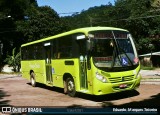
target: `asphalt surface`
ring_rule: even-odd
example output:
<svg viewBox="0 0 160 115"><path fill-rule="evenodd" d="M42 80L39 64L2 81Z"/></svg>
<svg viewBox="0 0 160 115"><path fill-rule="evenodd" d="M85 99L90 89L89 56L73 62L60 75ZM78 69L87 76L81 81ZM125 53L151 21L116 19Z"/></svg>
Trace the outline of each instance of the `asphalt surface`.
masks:
<svg viewBox="0 0 160 115"><path fill-rule="evenodd" d="M94 107L102 108L109 107L107 106L116 107L146 107L150 108L150 109L159 107L160 99L160 92L159 90L160 86L160 82L159 78L160 70L156 69L157 70L141 70L140 72L142 76L142 81L140 86L137 90L124 92L113 94L101 96L94 96L80 93L79 96L78 96L74 98L64 94L63 89L54 87L48 87L42 84L38 84L38 86L36 87L32 87L29 82L29 81L23 78L22 78L20 74L19 75L13 74L15 75L7 74L0 74L0 107L6 107L4 106L15 107L57 107L78 108L88 108L96 108ZM1 115L1 109L0 111L0 115Z"/></svg>
<svg viewBox="0 0 160 115"><path fill-rule="evenodd" d="M148 76L160 76L160 69L156 69L154 70L141 70L140 72L143 77Z"/></svg>
<svg viewBox="0 0 160 115"><path fill-rule="evenodd" d="M7 105L18 106L58 106L56 107L63 106L68 107L72 106L95 107L116 106L127 105L131 106L135 104L135 106L148 105L159 105L159 103L149 103L144 100L148 99L152 99L156 94L158 99L160 93L159 91L160 85L150 84L141 84L137 91L129 91L113 94L106 95L100 96L96 96L79 93L78 97L71 97L63 93L63 89L61 88L52 87L46 86L42 84L37 84L37 86L36 87L32 87L29 81L19 76L15 76L13 77L9 76L5 76L5 78L1 79L0 80L0 105L3 106ZM156 100L152 100L155 102L160 101L160 100L154 101ZM136 102L138 101L139 103Z"/></svg>
<svg viewBox="0 0 160 115"><path fill-rule="evenodd" d="M141 84L153 84L160 85L160 69L158 68L159 69L151 70L141 70L140 73L142 77Z"/></svg>

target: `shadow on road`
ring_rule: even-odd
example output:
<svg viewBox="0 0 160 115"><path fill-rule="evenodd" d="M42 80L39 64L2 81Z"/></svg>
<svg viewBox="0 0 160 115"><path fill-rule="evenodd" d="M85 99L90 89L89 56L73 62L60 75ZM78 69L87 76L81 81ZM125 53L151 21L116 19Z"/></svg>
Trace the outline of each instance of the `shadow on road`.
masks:
<svg viewBox="0 0 160 115"><path fill-rule="evenodd" d="M98 102L107 101L117 100L121 99L135 96L139 95L139 92L135 90L130 90L132 91L125 91L117 93L102 95L98 96L85 94L79 93L78 97L81 98L89 100Z"/></svg>
<svg viewBox="0 0 160 115"><path fill-rule="evenodd" d="M141 101L136 101L123 104L119 105L115 105L113 102L107 101L103 101L99 103L102 108L110 107L114 107L115 109L115 107L119 108L117 107L124 108L143 108L141 109L146 108L152 109L153 108L157 109L160 108L160 92L159 94L151 96L149 99L145 99ZM67 108L86 108L80 105L72 105ZM114 96L108 100L112 100L110 99L116 100L121 99L120 97L118 98L114 98L117 96ZM109 96L104 96L107 97ZM160 112L159 110L158 112Z"/></svg>
<svg viewBox="0 0 160 115"><path fill-rule="evenodd" d="M1 111L2 107L12 106L10 105L9 104L10 101L8 100L3 100L4 97L10 96L11 95L7 95L6 92L5 93L1 87L0 90L0 113L2 110Z"/></svg>
<svg viewBox="0 0 160 115"><path fill-rule="evenodd" d="M118 106L129 107L151 107L149 108L153 107L157 107L160 108L160 92L159 94L151 96L149 99L145 99L141 101L137 101L124 104Z"/></svg>
<svg viewBox="0 0 160 115"><path fill-rule="evenodd" d="M63 93L63 91L64 93L63 88L53 87L55 86L51 87L44 84L38 83L36 83L36 87L43 88L47 89L48 90L54 91L59 93ZM26 84L30 85L32 87L30 82Z"/></svg>
<svg viewBox="0 0 160 115"><path fill-rule="evenodd" d="M139 92L135 90L130 90L132 91L125 91L117 93L110 94L98 96L87 94L77 92L77 96L75 97L79 98L82 98L88 100L94 101L96 102L109 101L121 99L135 96L139 95ZM38 83L37 82L36 87L44 88L48 90L57 91L55 92L63 93L63 88L54 87L50 87L40 83ZM26 84L30 85L32 84L28 83Z"/></svg>
<svg viewBox="0 0 160 115"><path fill-rule="evenodd" d="M77 98L81 98L87 100L96 101L94 102L99 102L100 106L105 108L106 107L128 107L126 108L131 107L142 107L140 108L149 107L158 107L159 109L160 105L160 93L156 95L154 95L147 99L145 99L141 101L136 101L123 104L119 105L116 105L112 102L111 101L123 99L132 97L137 96L140 94L139 92L135 90L130 90L132 91L125 91L117 93L110 94L98 96L92 95L87 94L79 93L78 94L76 97ZM51 87L47 86L43 84L38 83L37 86L37 87L44 88L48 90L54 91L60 93L64 94L63 93L63 88ZM73 104L75 105L68 106L68 108L84 108L83 106L76 104L78 105ZM30 85L32 84L28 83L26 84ZM70 97L73 98L74 98L74 97Z"/></svg>

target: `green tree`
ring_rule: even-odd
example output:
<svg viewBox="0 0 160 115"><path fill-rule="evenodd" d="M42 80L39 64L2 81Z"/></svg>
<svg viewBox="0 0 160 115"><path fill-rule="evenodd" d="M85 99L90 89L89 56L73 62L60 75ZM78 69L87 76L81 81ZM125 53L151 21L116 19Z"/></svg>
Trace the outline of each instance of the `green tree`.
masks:
<svg viewBox="0 0 160 115"><path fill-rule="evenodd" d="M75 14L71 16L63 17L61 18L64 20L70 25L70 28L73 29L81 27L92 26L110 26L123 28L129 30L132 34L138 44L137 47L140 51L142 54L150 52L150 51L145 44L150 43L148 44L153 44L154 48L151 50L156 51L160 51L160 46L159 48L160 40L160 24L159 26L160 18L159 13L160 9L159 0L116 0L114 5L108 3L108 4L97 7L92 7L85 11L84 10L79 14Z"/></svg>
<svg viewBox="0 0 160 115"><path fill-rule="evenodd" d="M138 52L142 54L142 53L145 54L143 53L148 53L152 51L154 51L155 48L153 44L152 43L152 39L147 37L148 38L140 38L138 42L138 46L136 47L142 52Z"/></svg>
<svg viewBox="0 0 160 115"><path fill-rule="evenodd" d="M31 6L26 12L27 18L26 20L18 21L17 22L17 31L23 33L25 40L23 41L27 42L37 40L46 37L55 35L62 32L66 30L66 26L63 23L61 19L58 15L52 8L48 6L40 7L35 7Z"/></svg>
<svg viewBox="0 0 160 115"><path fill-rule="evenodd" d="M3 60L8 56L6 55L11 53L13 48L15 47L19 48L22 43L23 41L24 43L23 37L23 33L17 31L17 27L16 22L22 20L24 20L25 15L26 11L32 3L33 4L34 4L36 8L36 0L0 0L0 35L1 49L0 47L1 53L0 62L1 66L5 63L3 63L2 64Z"/></svg>
<svg viewBox="0 0 160 115"><path fill-rule="evenodd" d="M7 58L3 61L6 62L9 66L13 67L13 71L15 72L19 72L20 68L21 52L20 54L20 52L16 53L16 49L15 47L12 51L12 55L7 55Z"/></svg>
<svg viewBox="0 0 160 115"><path fill-rule="evenodd" d="M81 13L74 13L73 15L69 16L62 17L62 20L66 22L69 28L70 29L74 29L83 27L98 26L105 26L107 25L110 24L105 22L110 20L108 19L111 19L111 16L113 16L112 11L111 13L112 7L113 7L111 3L106 4L108 5L104 5L92 7L87 10L82 10ZM105 25L103 24L107 24Z"/></svg>
<svg viewBox="0 0 160 115"><path fill-rule="evenodd" d="M1 6L0 12L1 12L6 16L10 15L13 19L14 17L14 20L20 20L24 18L25 12L31 4L35 4L33 5L37 6L37 1L35 0L0 0L0 8Z"/></svg>

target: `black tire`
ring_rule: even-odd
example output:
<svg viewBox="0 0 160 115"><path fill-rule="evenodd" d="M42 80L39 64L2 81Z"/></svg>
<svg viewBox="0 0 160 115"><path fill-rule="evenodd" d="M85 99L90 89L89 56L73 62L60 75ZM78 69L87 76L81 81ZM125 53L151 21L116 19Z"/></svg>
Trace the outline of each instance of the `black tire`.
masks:
<svg viewBox="0 0 160 115"><path fill-rule="evenodd" d="M69 77L66 79L67 92L69 96L74 97L76 96L75 84L73 78Z"/></svg>
<svg viewBox="0 0 160 115"><path fill-rule="evenodd" d="M30 82L33 87L37 86L36 85L35 73L33 71L30 75Z"/></svg>

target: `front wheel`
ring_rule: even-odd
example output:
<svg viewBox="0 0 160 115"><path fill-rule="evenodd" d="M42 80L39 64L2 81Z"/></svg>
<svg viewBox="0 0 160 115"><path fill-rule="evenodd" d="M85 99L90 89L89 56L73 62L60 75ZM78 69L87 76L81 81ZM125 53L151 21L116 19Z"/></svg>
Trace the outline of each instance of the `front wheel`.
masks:
<svg viewBox="0 0 160 115"><path fill-rule="evenodd" d="M67 77L66 84L67 88L67 92L69 96L74 97L76 95L75 84L73 78L69 77L68 79Z"/></svg>
<svg viewBox="0 0 160 115"><path fill-rule="evenodd" d="M36 85L35 75L33 71L30 75L30 82L33 87L37 86Z"/></svg>

